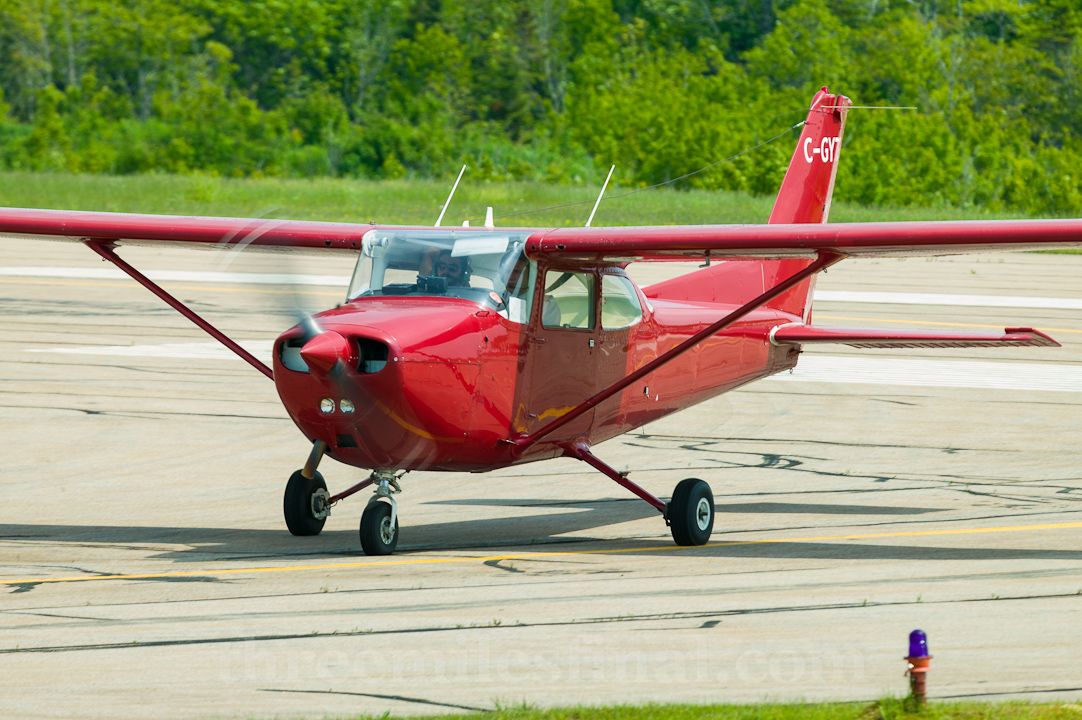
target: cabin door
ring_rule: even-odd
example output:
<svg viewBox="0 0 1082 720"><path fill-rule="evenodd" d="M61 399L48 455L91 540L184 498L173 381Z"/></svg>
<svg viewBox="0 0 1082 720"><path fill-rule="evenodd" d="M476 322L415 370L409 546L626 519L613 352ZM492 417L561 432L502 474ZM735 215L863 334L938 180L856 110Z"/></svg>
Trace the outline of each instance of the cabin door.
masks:
<svg viewBox="0 0 1082 720"><path fill-rule="evenodd" d="M598 385L598 277L593 271L548 268L543 270L527 340L528 346L524 371L527 390L523 405L526 431L532 432L564 414L603 388ZM549 440L572 438L587 434L595 414L591 410L556 432Z"/></svg>
<svg viewBox="0 0 1082 720"><path fill-rule="evenodd" d="M597 381L601 389L618 382L635 369L630 361L634 351L643 341L642 329L643 311L635 286L622 270L609 269L600 276L600 327L597 344ZM641 407L643 400L640 388L646 387L649 382L642 382L601 403L596 407L594 416L595 436L609 437L621 433L628 424L640 424L629 416L636 405Z"/></svg>

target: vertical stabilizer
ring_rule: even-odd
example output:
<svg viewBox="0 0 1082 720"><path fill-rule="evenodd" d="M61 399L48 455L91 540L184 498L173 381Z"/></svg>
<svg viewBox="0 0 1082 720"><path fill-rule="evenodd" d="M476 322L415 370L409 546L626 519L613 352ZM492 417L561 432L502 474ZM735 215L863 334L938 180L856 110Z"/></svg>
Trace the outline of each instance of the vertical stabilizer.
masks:
<svg viewBox="0 0 1082 720"><path fill-rule="evenodd" d="M847 110L852 102L846 97L832 94L824 87L815 96L768 222L773 223L818 223L827 222L835 180Z"/></svg>
<svg viewBox="0 0 1082 720"><path fill-rule="evenodd" d="M832 94L824 87L813 98L811 107L769 219L768 223L825 223L828 219L847 111L852 102L847 97ZM805 322L810 321L810 296L814 283L814 276L770 302L769 306L804 317ZM772 260L763 264L764 284L768 286L778 282L809 265L812 260Z"/></svg>

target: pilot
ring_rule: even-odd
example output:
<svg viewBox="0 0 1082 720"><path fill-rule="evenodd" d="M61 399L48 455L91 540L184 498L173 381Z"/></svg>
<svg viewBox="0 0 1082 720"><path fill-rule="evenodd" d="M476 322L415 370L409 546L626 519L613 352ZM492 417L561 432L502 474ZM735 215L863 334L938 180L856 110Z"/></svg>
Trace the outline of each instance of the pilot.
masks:
<svg viewBox="0 0 1082 720"><path fill-rule="evenodd" d="M448 287L470 287L469 277L471 269L468 257L452 257L450 250L443 250L438 254L433 267L435 275L446 279Z"/></svg>

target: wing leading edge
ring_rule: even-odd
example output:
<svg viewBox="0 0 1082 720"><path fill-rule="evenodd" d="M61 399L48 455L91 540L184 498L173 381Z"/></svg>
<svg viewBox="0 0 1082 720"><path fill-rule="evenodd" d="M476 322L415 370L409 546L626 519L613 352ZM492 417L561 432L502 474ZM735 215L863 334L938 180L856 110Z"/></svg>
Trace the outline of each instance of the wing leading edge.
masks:
<svg viewBox="0 0 1082 720"><path fill-rule="evenodd" d="M287 248L356 251L360 248L362 235L374 226L348 223L265 219L180 216L8 208L0 208L0 234L64 240L80 240L87 238L112 242L118 245L133 245L167 242L185 242L207 247L245 246L255 249L283 249Z"/></svg>
<svg viewBox="0 0 1082 720"><path fill-rule="evenodd" d="M851 257L867 256L890 257L944 255L974 252L1047 249L1061 247L1082 247L1082 219L1056 220L942 221L823 224L725 225L653 227L567 228L535 233L527 242L527 254L536 259L598 260L615 262L699 259L703 258L810 257L820 252L832 252Z"/></svg>

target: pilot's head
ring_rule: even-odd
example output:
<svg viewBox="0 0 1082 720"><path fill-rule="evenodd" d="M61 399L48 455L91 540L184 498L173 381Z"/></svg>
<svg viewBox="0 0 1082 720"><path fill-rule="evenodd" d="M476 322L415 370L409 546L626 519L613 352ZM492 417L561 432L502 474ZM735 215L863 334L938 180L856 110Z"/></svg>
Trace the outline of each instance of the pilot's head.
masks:
<svg viewBox="0 0 1082 720"><path fill-rule="evenodd" d="M469 277L470 269L468 257L453 257L448 249L440 252L434 264L435 275L446 279L448 287L465 287L469 285Z"/></svg>

